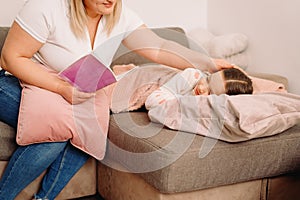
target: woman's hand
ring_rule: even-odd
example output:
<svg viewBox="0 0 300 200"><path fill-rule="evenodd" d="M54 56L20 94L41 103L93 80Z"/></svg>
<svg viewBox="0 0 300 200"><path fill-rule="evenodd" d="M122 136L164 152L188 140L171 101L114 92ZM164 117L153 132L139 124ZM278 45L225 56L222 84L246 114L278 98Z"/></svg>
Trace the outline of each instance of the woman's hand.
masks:
<svg viewBox="0 0 300 200"><path fill-rule="evenodd" d="M95 96L95 93L88 93L82 92L77 89L68 83L64 81L63 81L58 84L57 89L58 94L59 94L68 102L73 105L82 103Z"/></svg>
<svg viewBox="0 0 300 200"><path fill-rule="evenodd" d="M233 65L227 61L223 59L212 59L213 63L215 66L216 71L215 72L220 70L234 67L234 65Z"/></svg>
<svg viewBox="0 0 300 200"><path fill-rule="evenodd" d="M130 70L138 66L134 65L135 64L125 64L123 65L115 65L111 68L113 68L113 72L117 75L119 75L129 71Z"/></svg>

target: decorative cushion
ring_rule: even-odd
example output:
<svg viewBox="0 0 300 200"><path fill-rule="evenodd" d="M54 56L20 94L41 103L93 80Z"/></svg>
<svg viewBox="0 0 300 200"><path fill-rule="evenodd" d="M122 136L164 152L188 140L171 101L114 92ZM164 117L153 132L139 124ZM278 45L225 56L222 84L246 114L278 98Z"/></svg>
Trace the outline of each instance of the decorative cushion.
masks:
<svg viewBox="0 0 300 200"><path fill-rule="evenodd" d="M238 33L232 33L234 34L223 35L214 37L214 38L209 41L209 55L216 58L225 58L242 52L247 48L248 44L248 38L244 34Z"/></svg>
<svg viewBox="0 0 300 200"><path fill-rule="evenodd" d="M193 49L197 49L202 48L206 51L208 55L214 58L222 58L244 69L248 68L249 61L249 57L246 51L248 44L248 37L241 33L233 33L222 35L214 35L209 31L205 29L201 28L197 28L187 33L189 37L190 41L190 45Z"/></svg>
<svg viewBox="0 0 300 200"><path fill-rule="evenodd" d="M69 104L63 97L53 92L30 85L23 84L22 97L19 114L17 133L17 143L20 145L26 145L34 143L66 141L69 140L73 145L96 158L100 160L103 158L105 151L109 117L109 104L105 89L98 90L95 97L88 100L80 104L74 105Z"/></svg>

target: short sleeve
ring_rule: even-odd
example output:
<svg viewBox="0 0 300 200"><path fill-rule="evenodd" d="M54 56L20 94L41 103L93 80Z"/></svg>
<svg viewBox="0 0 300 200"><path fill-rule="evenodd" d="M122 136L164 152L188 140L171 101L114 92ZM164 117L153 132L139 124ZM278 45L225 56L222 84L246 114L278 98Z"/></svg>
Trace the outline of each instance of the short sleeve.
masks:
<svg viewBox="0 0 300 200"><path fill-rule="evenodd" d="M51 26L52 22L50 21L51 17L54 13L52 12L57 2L56 0L55 0L51 2L51 0L28 0L19 12L15 20L22 28L24 30L37 40L43 43L45 43L50 33Z"/></svg>

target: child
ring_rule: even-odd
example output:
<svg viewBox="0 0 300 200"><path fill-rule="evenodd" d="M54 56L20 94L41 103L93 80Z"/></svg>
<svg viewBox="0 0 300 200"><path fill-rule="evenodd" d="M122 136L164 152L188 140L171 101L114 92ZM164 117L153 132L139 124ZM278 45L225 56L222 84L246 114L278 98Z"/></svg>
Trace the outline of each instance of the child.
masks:
<svg viewBox="0 0 300 200"><path fill-rule="evenodd" d="M235 67L233 68L225 69L211 74L203 73L201 70L193 68L188 68L177 74L166 83L158 89L149 95L146 101L145 105L148 110L154 107L167 101L175 98L180 96L193 95L208 95L213 94L218 95L225 94L229 95L248 94L252 94L253 90L252 82L250 78L241 70Z"/></svg>

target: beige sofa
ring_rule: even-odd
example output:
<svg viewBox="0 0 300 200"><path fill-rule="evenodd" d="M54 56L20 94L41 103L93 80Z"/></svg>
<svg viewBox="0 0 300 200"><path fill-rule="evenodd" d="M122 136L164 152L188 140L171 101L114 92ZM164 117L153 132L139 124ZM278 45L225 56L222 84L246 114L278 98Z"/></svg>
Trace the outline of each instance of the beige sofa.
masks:
<svg viewBox="0 0 300 200"><path fill-rule="evenodd" d="M300 124L279 135L232 144L221 141L217 141L210 153L202 158L198 157L203 141L210 141L206 138L196 134L191 144L186 145L183 132L182 142L187 148L182 152L177 152L169 149L167 145L176 137L178 132L164 128L157 124L150 123L147 114L143 108L136 111L111 115L107 156L103 161L99 162L92 158L75 176L61 193L57 199L70 199L99 193L106 200L139 200L143 199L156 200L228 200L295 200L300 198ZM0 173L2 173L13 151L16 147L15 138L15 131L4 123L0 122ZM124 47L120 47L113 64L121 64L134 63L139 65L149 62L131 52L127 52ZM190 45L181 29L175 27L176 31L167 29L154 30L160 35L176 41L186 46ZM38 189L41 176L19 194L18 199L30 199L31 195ZM254 74L256 76L273 80L287 85L287 79L281 76L265 74ZM158 152L158 157L154 161L142 156L136 160L135 153ZM7 28L0 28L0 48L6 35ZM140 136L147 129L156 133L148 137ZM153 163L158 165L156 171L146 170L148 165L153 165ZM169 163L163 164L175 155L176 159Z"/></svg>

